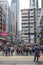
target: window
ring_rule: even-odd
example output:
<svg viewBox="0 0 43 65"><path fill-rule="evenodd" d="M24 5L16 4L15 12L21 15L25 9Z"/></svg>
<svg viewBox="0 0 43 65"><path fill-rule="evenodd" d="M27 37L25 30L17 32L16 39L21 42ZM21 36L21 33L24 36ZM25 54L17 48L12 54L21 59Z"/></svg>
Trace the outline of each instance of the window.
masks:
<svg viewBox="0 0 43 65"><path fill-rule="evenodd" d="M22 15L28 15L28 13L22 13Z"/></svg>
<svg viewBox="0 0 43 65"><path fill-rule="evenodd" d="M31 19L30 23L34 23L33 19L32 21Z"/></svg>
<svg viewBox="0 0 43 65"><path fill-rule="evenodd" d="M34 28L30 28L30 33L34 33Z"/></svg>
<svg viewBox="0 0 43 65"><path fill-rule="evenodd" d="M33 43L34 43L34 35L30 35L30 42Z"/></svg>
<svg viewBox="0 0 43 65"><path fill-rule="evenodd" d="M25 35L29 35L29 33L25 33Z"/></svg>
<svg viewBox="0 0 43 65"><path fill-rule="evenodd" d="M35 6L35 0L33 0L33 6Z"/></svg>
<svg viewBox="0 0 43 65"><path fill-rule="evenodd" d="M22 19L22 21L28 21L28 19Z"/></svg>
<svg viewBox="0 0 43 65"><path fill-rule="evenodd" d="M26 24L25 25L27 24L28 26L28 23L22 23L22 25Z"/></svg>
<svg viewBox="0 0 43 65"><path fill-rule="evenodd" d="M34 24L30 24L30 27L34 28Z"/></svg>
<svg viewBox="0 0 43 65"><path fill-rule="evenodd" d="M28 16L22 16L22 18L28 18Z"/></svg>
<svg viewBox="0 0 43 65"><path fill-rule="evenodd" d="M34 39L32 39L31 38L30 43L34 43Z"/></svg>
<svg viewBox="0 0 43 65"><path fill-rule="evenodd" d="M30 38L33 39L34 37L34 35L30 35Z"/></svg>
<svg viewBox="0 0 43 65"><path fill-rule="evenodd" d="M30 6L35 6L35 0L30 0Z"/></svg>
<svg viewBox="0 0 43 65"><path fill-rule="evenodd" d="M22 28L28 28L30 26L22 26Z"/></svg>

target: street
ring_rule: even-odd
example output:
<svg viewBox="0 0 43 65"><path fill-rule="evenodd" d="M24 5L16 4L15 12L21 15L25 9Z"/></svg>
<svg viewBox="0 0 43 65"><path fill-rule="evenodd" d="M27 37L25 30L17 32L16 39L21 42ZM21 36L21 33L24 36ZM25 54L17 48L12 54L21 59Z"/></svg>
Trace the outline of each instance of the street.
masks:
<svg viewBox="0 0 43 65"><path fill-rule="evenodd" d="M40 57L39 62L33 62L33 56L6 56L8 57L4 56L0 56L0 65L43 65L43 56Z"/></svg>

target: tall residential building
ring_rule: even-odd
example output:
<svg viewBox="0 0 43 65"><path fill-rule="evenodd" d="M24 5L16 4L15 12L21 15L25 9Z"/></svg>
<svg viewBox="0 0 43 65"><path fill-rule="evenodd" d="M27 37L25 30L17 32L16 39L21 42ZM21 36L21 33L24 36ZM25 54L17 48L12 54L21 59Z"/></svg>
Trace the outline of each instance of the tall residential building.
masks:
<svg viewBox="0 0 43 65"><path fill-rule="evenodd" d="M16 1L17 0L12 0L11 4L12 3L15 3Z"/></svg>
<svg viewBox="0 0 43 65"><path fill-rule="evenodd" d="M40 44L43 45L43 0L41 0L41 10L40 17L38 21L40 22Z"/></svg>
<svg viewBox="0 0 43 65"><path fill-rule="evenodd" d="M40 44L43 45L43 7L41 10L40 17L38 21L40 22Z"/></svg>
<svg viewBox="0 0 43 65"><path fill-rule="evenodd" d="M38 0L30 0L29 5L30 3L30 8L37 8L38 6Z"/></svg>
<svg viewBox="0 0 43 65"><path fill-rule="evenodd" d="M29 10L28 9L24 9L22 10L21 11L21 30L22 28L21 33L21 40L25 41L29 41L29 19L28 21L29 17Z"/></svg>
<svg viewBox="0 0 43 65"><path fill-rule="evenodd" d="M9 33L12 32L12 27L11 16L11 11L9 6L8 11L8 31Z"/></svg>
<svg viewBox="0 0 43 65"><path fill-rule="evenodd" d="M5 40L6 40L5 36L3 34L2 36L3 32L9 32L8 31L8 4L7 0L0 0L0 24L1 28L0 26L0 32L2 32L1 34L0 38L1 37L0 39Z"/></svg>
<svg viewBox="0 0 43 65"><path fill-rule="evenodd" d="M41 5L43 9L43 0L41 0Z"/></svg>
<svg viewBox="0 0 43 65"><path fill-rule="evenodd" d="M38 0L30 0L30 9L35 9L34 13L35 12L34 14L36 19L35 22L36 23L36 32L37 32L36 37L37 38L37 43L39 43L39 37L38 37L39 36L39 25L40 25L40 22L38 20L40 15L39 15L38 9L39 9L39 4L38 4ZM37 22L38 21L38 22Z"/></svg>
<svg viewBox="0 0 43 65"><path fill-rule="evenodd" d="M35 5L35 0L30 0L30 7L36 6Z"/></svg>
<svg viewBox="0 0 43 65"><path fill-rule="evenodd" d="M2 10L3 15L2 18L3 26L7 26L6 27L6 31L8 31L8 4L7 0L0 0L0 5L2 6L3 12ZM3 18L3 16L4 16L4 17ZM4 28L5 27L3 27L3 28Z"/></svg>
<svg viewBox="0 0 43 65"><path fill-rule="evenodd" d="M0 33L2 30L2 6L0 4Z"/></svg>
<svg viewBox="0 0 43 65"><path fill-rule="evenodd" d="M19 34L18 29L19 31L19 0L12 0L11 4L11 8L13 8L14 14L15 17L13 18L15 18L13 22L15 22L15 27L16 29L15 28L16 32L16 36L15 34L16 42L17 40L19 35L17 34ZM14 24L13 23L13 25L14 25ZM18 43L19 42L17 42L17 43Z"/></svg>
<svg viewBox="0 0 43 65"><path fill-rule="evenodd" d="M38 41L36 39L37 33L36 29L37 25L36 21L36 17L35 13L36 15L35 10L37 9L33 8L31 9L22 9L21 12L21 29L22 29L21 33L22 31L21 35L21 39L25 41L27 41L31 43L36 43ZM38 20L39 18L41 9L39 7L38 12Z"/></svg>
<svg viewBox="0 0 43 65"><path fill-rule="evenodd" d="M11 16L11 11L9 6L8 11L8 37L11 42L12 38L12 34L11 36L12 29L12 25Z"/></svg>
<svg viewBox="0 0 43 65"><path fill-rule="evenodd" d="M41 31L40 36L41 34L40 40L40 44L43 45L43 10L42 8L41 14L40 23L41 27Z"/></svg>
<svg viewBox="0 0 43 65"><path fill-rule="evenodd" d="M12 36L12 41L15 41L16 30L16 26L15 17L14 8L12 7L10 7L10 19L12 26L12 32L11 30Z"/></svg>
<svg viewBox="0 0 43 65"><path fill-rule="evenodd" d="M16 27L16 35L18 36L19 24L19 0L12 0L11 5L11 6L14 10L15 17Z"/></svg>

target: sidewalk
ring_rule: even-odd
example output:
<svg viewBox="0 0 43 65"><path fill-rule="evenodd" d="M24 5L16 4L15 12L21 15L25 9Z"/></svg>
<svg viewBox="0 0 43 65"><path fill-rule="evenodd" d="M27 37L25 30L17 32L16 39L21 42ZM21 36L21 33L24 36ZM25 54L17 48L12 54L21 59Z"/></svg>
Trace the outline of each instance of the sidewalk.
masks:
<svg viewBox="0 0 43 65"><path fill-rule="evenodd" d="M43 56L41 56L38 63L37 62L33 62L33 58L35 57L31 56L6 56L8 57L4 56L0 56L0 65L43 65Z"/></svg>
<svg viewBox="0 0 43 65"><path fill-rule="evenodd" d="M8 57L4 56L0 56L0 60L4 61L2 60L6 61L10 61L8 60L13 61L13 60L16 61L33 61L34 56L6 56ZM43 54L39 59L39 61L43 61Z"/></svg>

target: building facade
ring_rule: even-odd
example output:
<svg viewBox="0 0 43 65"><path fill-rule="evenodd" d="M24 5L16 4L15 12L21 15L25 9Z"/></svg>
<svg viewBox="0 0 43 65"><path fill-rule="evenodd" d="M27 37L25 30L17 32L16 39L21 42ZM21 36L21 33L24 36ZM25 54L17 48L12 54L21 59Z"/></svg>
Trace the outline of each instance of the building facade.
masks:
<svg viewBox="0 0 43 65"><path fill-rule="evenodd" d="M11 11L9 6L8 11L8 38L11 42L12 38L12 34L11 36L12 29L12 25L11 18Z"/></svg>
<svg viewBox="0 0 43 65"><path fill-rule="evenodd" d="M40 44L43 45L43 7L41 10L40 17L38 21L40 22L40 36L39 34L40 38Z"/></svg>
<svg viewBox="0 0 43 65"><path fill-rule="evenodd" d="M21 30L22 28L21 35L21 40L25 40L24 41L26 40L29 41L29 24L28 15L29 17L28 13L29 13L28 9L25 9L21 10Z"/></svg>
<svg viewBox="0 0 43 65"><path fill-rule="evenodd" d="M0 5L0 33L2 30L2 5Z"/></svg>
<svg viewBox="0 0 43 65"><path fill-rule="evenodd" d="M15 19L14 8L12 7L10 7L10 18L12 19L10 19L12 26L12 31L8 33L11 33L12 37L12 41L15 42L15 38L16 32L16 24Z"/></svg>
<svg viewBox="0 0 43 65"><path fill-rule="evenodd" d="M40 44L43 45L43 0L41 0L41 10L40 17L38 21L40 22Z"/></svg>
<svg viewBox="0 0 43 65"><path fill-rule="evenodd" d="M18 33L19 27L19 0L12 0L11 5L12 8L14 13L14 17L15 21L14 19L15 29L15 39L17 43L17 40L19 32ZM14 26L14 25L13 24L13 26Z"/></svg>
<svg viewBox="0 0 43 65"><path fill-rule="evenodd" d="M36 18L36 14L35 10L37 9L33 8L31 9L22 9L21 12L21 29L22 29L21 33L22 31L21 35L21 39L25 41L28 41L30 43L36 43L37 41L37 33L36 26L37 28ZM40 16L40 13L41 9L39 7L38 12L38 20Z"/></svg>
<svg viewBox="0 0 43 65"><path fill-rule="evenodd" d="M2 40L6 40L6 36L3 35L6 34L7 34L8 30L8 4L7 0L0 0L0 27L1 25L0 30L0 36L1 34L0 39Z"/></svg>
<svg viewBox="0 0 43 65"><path fill-rule="evenodd" d="M19 0L12 0L11 5L12 8L13 6L14 10L15 17L16 27L16 36L18 34L19 26Z"/></svg>
<svg viewBox="0 0 43 65"><path fill-rule="evenodd" d="M38 0L28 0L30 1L29 4L30 8L37 8L38 6Z"/></svg>
<svg viewBox="0 0 43 65"><path fill-rule="evenodd" d="M41 0L41 6L43 9L43 0Z"/></svg>
<svg viewBox="0 0 43 65"><path fill-rule="evenodd" d="M4 26L5 23L6 29L5 31L8 31L8 4L7 0L6 1L4 0L0 0L0 4L2 7L2 11L3 9L2 13L3 17L2 15L2 20L3 26ZM4 4L3 5L3 3L4 3ZM7 12L7 13L6 14L6 12ZM3 31L4 31L4 30L3 29ZM4 27L3 27L3 28L4 28Z"/></svg>

